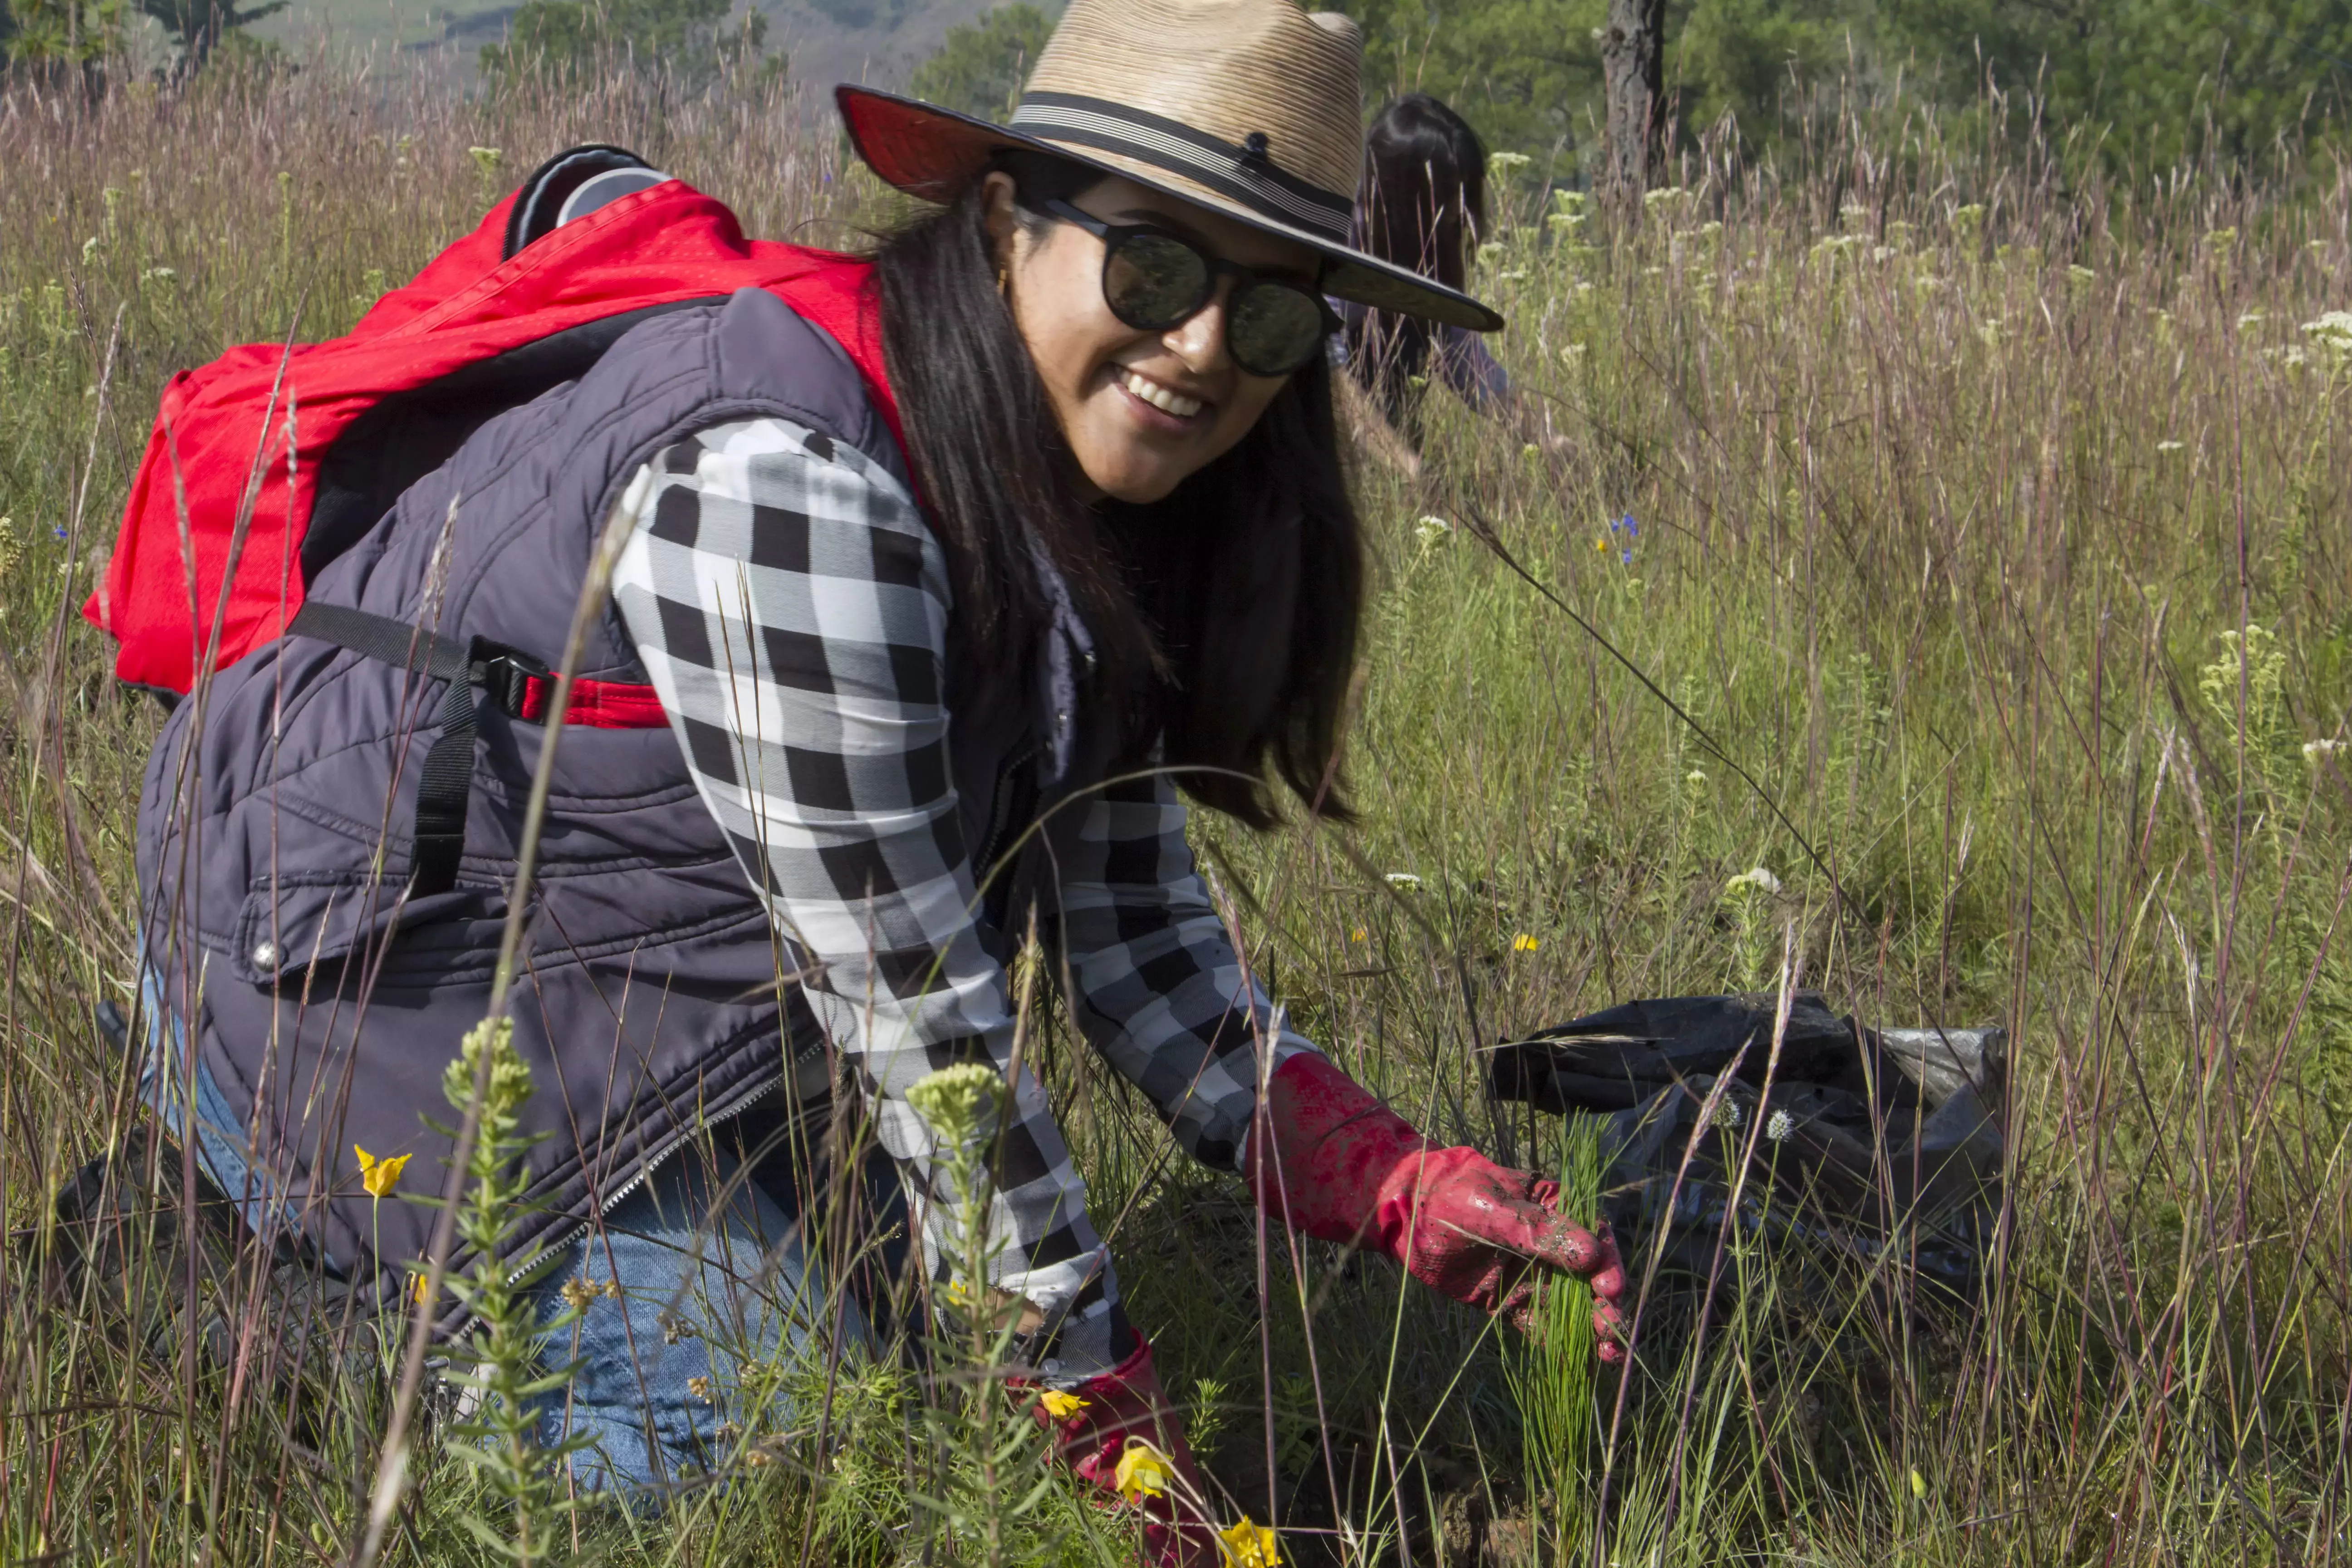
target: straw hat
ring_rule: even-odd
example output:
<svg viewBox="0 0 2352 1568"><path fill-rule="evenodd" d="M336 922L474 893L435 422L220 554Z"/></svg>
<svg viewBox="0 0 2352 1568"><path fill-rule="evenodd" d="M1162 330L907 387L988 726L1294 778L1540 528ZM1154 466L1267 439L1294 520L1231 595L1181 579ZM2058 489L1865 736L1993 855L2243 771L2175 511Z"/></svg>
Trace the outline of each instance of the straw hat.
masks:
<svg viewBox="0 0 2352 1568"><path fill-rule="evenodd" d="M1485 331L1503 325L1488 307L1417 273L1379 260L1351 245L1354 193L1361 163L1360 37L1350 20L1333 13L1307 14L1288 0L1073 0L1034 68L1009 125L998 125L899 96L844 85L835 99L858 154L887 183L926 200L951 201L1001 149L1042 151L1126 177L1317 250L1328 262L1321 287L1333 297Z"/></svg>

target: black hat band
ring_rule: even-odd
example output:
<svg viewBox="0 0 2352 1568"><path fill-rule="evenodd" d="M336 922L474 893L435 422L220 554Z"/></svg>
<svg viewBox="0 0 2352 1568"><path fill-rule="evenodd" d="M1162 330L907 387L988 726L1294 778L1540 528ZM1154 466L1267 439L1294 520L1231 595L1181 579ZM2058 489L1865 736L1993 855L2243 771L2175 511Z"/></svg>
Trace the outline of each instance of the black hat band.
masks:
<svg viewBox="0 0 2352 1568"><path fill-rule="evenodd" d="M1231 143L1181 123L1108 100L1072 94L1040 92L1025 96L1011 118L1011 127L1045 139L1128 157L1192 181L1275 222L1303 229L1343 245L1349 242L1353 213L1352 196L1326 190L1275 166L1265 152Z"/></svg>

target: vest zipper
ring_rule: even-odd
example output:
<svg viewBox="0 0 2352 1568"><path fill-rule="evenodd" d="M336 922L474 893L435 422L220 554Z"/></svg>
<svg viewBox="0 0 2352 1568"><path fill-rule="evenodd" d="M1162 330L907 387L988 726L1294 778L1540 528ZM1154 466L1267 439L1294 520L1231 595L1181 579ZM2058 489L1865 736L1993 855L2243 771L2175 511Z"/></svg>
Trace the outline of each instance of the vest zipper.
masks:
<svg viewBox="0 0 2352 1568"><path fill-rule="evenodd" d="M1017 752L999 771L991 826L981 861L973 867L975 876L985 875L994 865L1002 851L1011 825L1015 790L1007 786L1018 770L1029 763L1040 748L1034 741Z"/></svg>
<svg viewBox="0 0 2352 1568"><path fill-rule="evenodd" d="M507 1273L504 1283L511 1289L551 1265L570 1244L590 1228L593 1221L583 1221L559 1232L541 1245L532 1258ZM637 1173L610 1194L598 1206L593 1219L601 1220L646 1183L655 1171L688 1140L684 1133L672 1139L641 1166ZM453 1342L471 1329L478 1319L469 1311L446 1332L446 1339ZM724 1120L730 1120L765 1098L777 1086L772 1084L754 1093ZM433 1358L445 1374L448 1368L448 1358L445 1355ZM478 1391L465 1388L460 1394L461 1401Z"/></svg>
<svg viewBox="0 0 2352 1568"><path fill-rule="evenodd" d="M989 834L982 856L971 866L975 880L993 871L1014 833L1015 821L1023 809L1014 803L1022 794L1017 782L1020 771L1029 765L1040 748L1034 740L1015 753L999 772ZM1013 886L1010 867L991 885L982 896L980 916L1001 934ZM1033 805L1036 795L1027 792Z"/></svg>
<svg viewBox="0 0 2352 1568"><path fill-rule="evenodd" d="M601 1220L648 1182L649 1178L688 1141L688 1134L682 1132L669 1140L625 1182L607 1194L598 1205L593 1219ZM550 1258L591 1227L593 1220L584 1220L558 1232L541 1245L532 1259L507 1273L505 1283L511 1288L546 1266ZM720 1121L733 1120L761 1101L781 1086L782 1078L754 1092ZM450 1331L451 1338L471 1325L474 1319L470 1313Z"/></svg>

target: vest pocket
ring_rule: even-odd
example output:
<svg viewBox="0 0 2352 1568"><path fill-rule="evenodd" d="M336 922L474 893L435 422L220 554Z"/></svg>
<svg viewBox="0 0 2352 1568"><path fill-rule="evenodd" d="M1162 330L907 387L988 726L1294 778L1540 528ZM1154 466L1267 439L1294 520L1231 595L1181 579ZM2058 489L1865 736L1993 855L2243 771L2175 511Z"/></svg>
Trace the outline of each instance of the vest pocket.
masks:
<svg viewBox="0 0 2352 1568"><path fill-rule="evenodd" d="M397 959L387 953L386 967L401 969L413 984L420 963L450 974L479 967L486 952L494 959L506 909L502 891L467 886L402 901L403 884L357 874L283 873L253 885L242 904L230 955L234 972L249 984L271 987L311 970L367 954L381 943L398 943Z"/></svg>

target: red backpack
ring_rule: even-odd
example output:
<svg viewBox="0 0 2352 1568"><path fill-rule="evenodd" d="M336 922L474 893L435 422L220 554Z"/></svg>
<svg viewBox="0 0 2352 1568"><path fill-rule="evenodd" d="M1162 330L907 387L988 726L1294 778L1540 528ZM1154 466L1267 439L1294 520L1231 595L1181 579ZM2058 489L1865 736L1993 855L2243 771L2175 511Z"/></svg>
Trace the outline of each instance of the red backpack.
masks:
<svg viewBox="0 0 2352 1568"><path fill-rule="evenodd" d="M303 604L305 583L375 525L401 492L447 458L488 418L583 374L627 329L652 315L753 288L769 289L843 345L894 436L899 426L884 372L869 265L852 257L744 237L731 210L678 181L668 178L557 224L563 197L599 173L646 166L623 150L591 146L560 153L404 287L381 298L346 337L310 345L246 344L170 381L133 486L108 573L83 613L119 642L117 677L164 695L188 692L203 671L232 662L279 635ZM566 712L572 721L635 726L663 721L648 689L581 682Z"/></svg>

